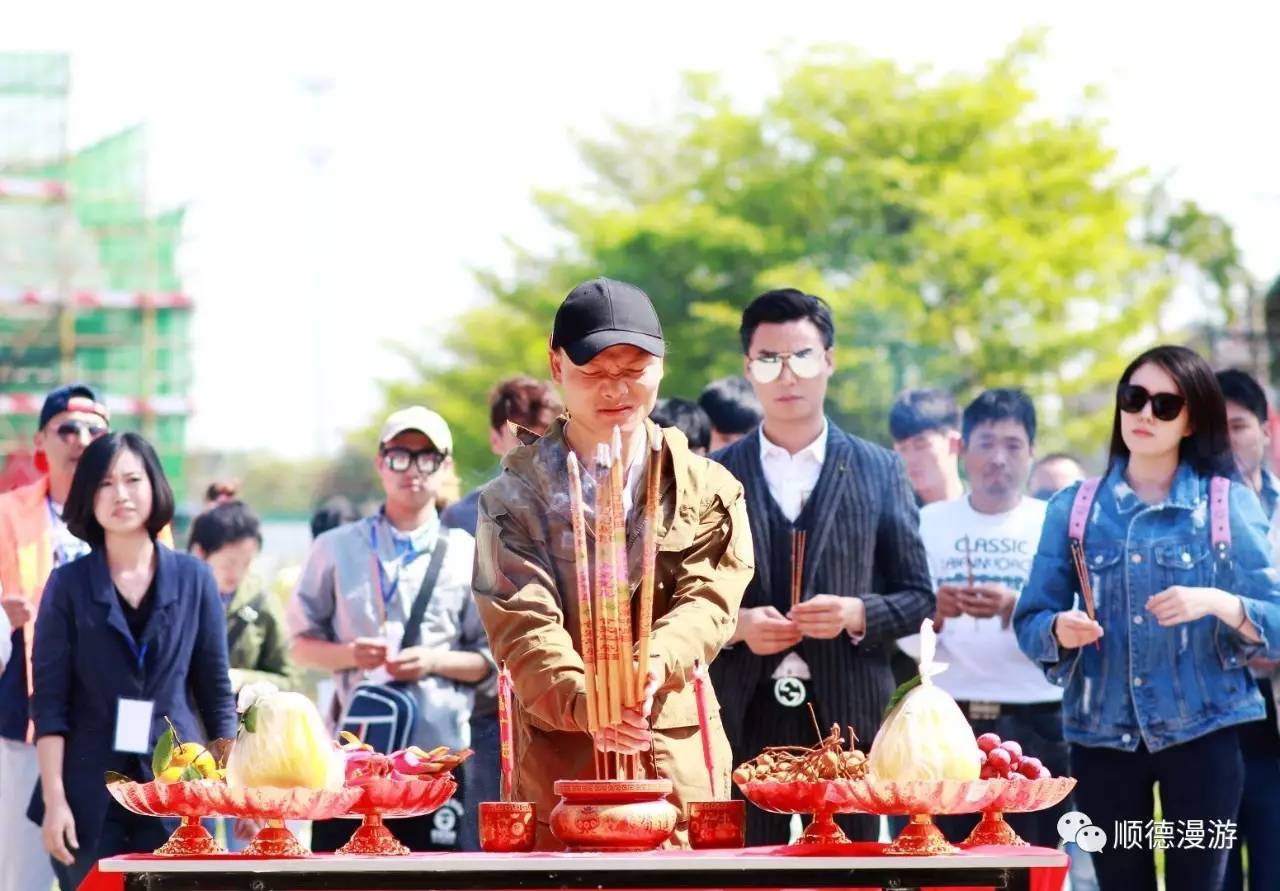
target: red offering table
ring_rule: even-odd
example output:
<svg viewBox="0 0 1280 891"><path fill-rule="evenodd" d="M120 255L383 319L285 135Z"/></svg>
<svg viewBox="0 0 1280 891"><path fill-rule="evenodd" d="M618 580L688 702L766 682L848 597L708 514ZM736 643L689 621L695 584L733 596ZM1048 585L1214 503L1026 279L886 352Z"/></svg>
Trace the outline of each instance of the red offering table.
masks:
<svg viewBox="0 0 1280 891"><path fill-rule="evenodd" d="M313 889L343 889L347 891L437 891L533 889L787 889L791 888L892 889L992 888L1013 891L1061 891L1069 862L1065 852L1037 847L983 847L948 855L913 857L883 855L881 843L843 845L838 856L808 848L801 857L791 848L756 848L737 851L668 851L643 854L415 854L394 858L320 855L301 859L263 859L232 855L186 858L133 855L102 860L79 891L175 891L180 888L207 891L309 891Z"/></svg>

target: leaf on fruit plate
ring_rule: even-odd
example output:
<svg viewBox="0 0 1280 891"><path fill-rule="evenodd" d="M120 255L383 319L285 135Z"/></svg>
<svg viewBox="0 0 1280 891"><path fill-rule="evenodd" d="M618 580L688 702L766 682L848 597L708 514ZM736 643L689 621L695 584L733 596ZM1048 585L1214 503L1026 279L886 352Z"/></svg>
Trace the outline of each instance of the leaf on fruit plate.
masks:
<svg viewBox="0 0 1280 891"><path fill-rule="evenodd" d="M884 712L885 717L892 711L910 691L922 683L922 675L917 675L898 686L892 695Z"/></svg>
<svg viewBox="0 0 1280 891"><path fill-rule="evenodd" d="M258 705L255 703L246 710L241 716L241 724L248 733L255 733L257 719Z"/></svg>
<svg viewBox="0 0 1280 891"><path fill-rule="evenodd" d="M169 767L175 747L176 734L171 724L157 741L152 758L152 766L153 774L158 776Z"/></svg>
<svg viewBox="0 0 1280 891"><path fill-rule="evenodd" d="M200 771L192 765L187 765L183 770L179 777L179 781L190 781L199 780L204 778Z"/></svg>
<svg viewBox="0 0 1280 891"><path fill-rule="evenodd" d="M133 779L130 777L115 771L107 770L104 775L105 784L110 785L125 782L133 782Z"/></svg>

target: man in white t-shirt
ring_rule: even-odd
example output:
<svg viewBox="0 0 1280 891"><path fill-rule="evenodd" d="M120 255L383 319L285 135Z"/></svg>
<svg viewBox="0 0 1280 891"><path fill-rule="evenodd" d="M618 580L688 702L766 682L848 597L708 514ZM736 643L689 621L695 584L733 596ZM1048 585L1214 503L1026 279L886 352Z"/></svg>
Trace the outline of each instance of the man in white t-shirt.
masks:
<svg viewBox="0 0 1280 891"><path fill-rule="evenodd" d="M1068 753L1062 736L1061 689L1047 682L1039 668L1020 651L1010 624L1013 608L1032 567L1045 515L1046 503L1024 494L1034 451L1036 420L1033 402L1020 390L996 389L983 392L965 409L962 418L962 460L972 492L959 498L929 504L920 511L920 527L937 593L938 660L950 664L934 681L957 700L977 734L992 732L1021 744L1026 755L1039 758L1055 776L1068 773ZM1030 815L1008 815L1016 830L1030 843L1054 847L1058 844L1057 820L1064 807ZM963 840L976 823L976 817L938 819L948 837ZM918 652L918 638L907 638L901 643L909 652Z"/></svg>

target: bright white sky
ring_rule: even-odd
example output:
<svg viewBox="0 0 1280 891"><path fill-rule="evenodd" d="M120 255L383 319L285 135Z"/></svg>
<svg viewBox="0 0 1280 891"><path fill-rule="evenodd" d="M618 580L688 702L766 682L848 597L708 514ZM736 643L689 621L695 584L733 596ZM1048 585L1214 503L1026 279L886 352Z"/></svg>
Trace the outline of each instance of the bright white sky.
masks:
<svg viewBox="0 0 1280 891"><path fill-rule="evenodd" d="M182 267L196 301L193 447L264 448L295 457L334 449L342 431L366 423L378 404L376 380L401 376L405 366L385 344L392 339L429 351L449 317L482 298L469 270L508 267L508 239L537 250L553 237L530 203L533 189L578 185L585 175L573 149L572 134L590 133L609 117L645 120L661 115L675 91L678 72L692 68L722 72L737 95L758 97L773 81L772 52L823 41L854 44L870 54L945 69L975 69L1030 27L1049 28L1048 56L1036 73L1048 109L1070 112L1086 83L1102 86L1110 139L1126 164L1171 174L1171 189L1232 220L1254 276L1269 282L1280 272L1280 124L1274 56L1280 4L1222 2L1176 10L1165 3L916 2L673 2L347 3L46 3L9 4L0 27L0 50L53 50L73 53L72 142L79 145L138 120L150 125L152 191L157 205L190 204Z"/></svg>

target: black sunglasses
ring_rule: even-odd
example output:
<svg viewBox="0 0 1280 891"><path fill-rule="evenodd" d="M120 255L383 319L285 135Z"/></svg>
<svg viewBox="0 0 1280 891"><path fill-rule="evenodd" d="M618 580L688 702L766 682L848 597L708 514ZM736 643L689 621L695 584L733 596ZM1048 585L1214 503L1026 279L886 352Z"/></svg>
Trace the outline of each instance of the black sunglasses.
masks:
<svg viewBox="0 0 1280 891"><path fill-rule="evenodd" d="M1153 416L1162 421L1172 421L1179 416L1186 404L1186 399L1181 395L1170 393L1162 393L1152 394L1142 386L1131 384L1122 384L1118 390L1117 401L1121 411L1133 414L1140 413L1149 400L1151 402Z"/></svg>

